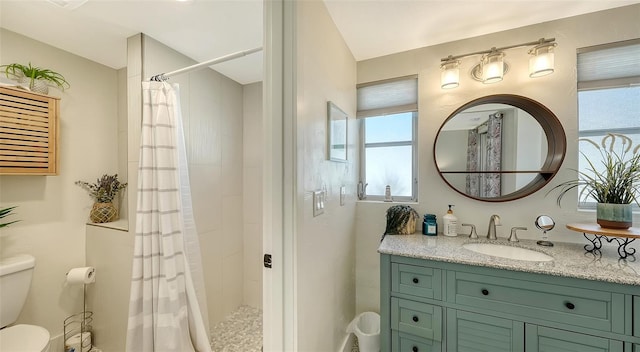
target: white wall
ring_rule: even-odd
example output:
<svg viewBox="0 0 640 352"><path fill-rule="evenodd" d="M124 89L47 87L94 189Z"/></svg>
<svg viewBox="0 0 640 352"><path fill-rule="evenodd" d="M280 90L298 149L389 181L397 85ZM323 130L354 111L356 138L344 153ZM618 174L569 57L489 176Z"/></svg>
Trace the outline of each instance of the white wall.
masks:
<svg viewBox="0 0 640 352"><path fill-rule="evenodd" d="M295 99L297 106L296 132L297 144L295 148L297 153L296 236L295 240L297 263L296 268L297 351L337 351L346 336L345 328L354 316L355 292L355 240L354 236L355 196L358 163L356 150L357 134L355 121L356 99L355 83L356 79L356 63L331 19L322 1L302 1L297 3L296 20L297 72L297 93ZM327 160L327 114L326 109L327 101L332 101L349 115L348 134L348 163L331 162ZM312 216L312 191L321 189L326 186L328 193L324 214L317 217ZM347 188L347 200L345 206L340 206L339 193L341 184Z"/></svg>
<svg viewBox="0 0 640 352"><path fill-rule="evenodd" d="M55 337L63 333L63 319L82 310L82 288L65 285L65 274L71 268L85 265L85 225L92 202L86 191L73 184L77 180L93 181L105 173L113 174L118 172L118 76L115 70L12 32L0 29L1 64L30 62L34 65L49 68L64 75L72 87L63 92L50 88L50 94L61 97L60 122L60 171L58 176L0 176L0 207L17 205L16 217L20 222L0 230L0 257L4 258L19 253L29 253L36 257L36 266L30 292L18 322L43 326ZM54 345L54 351L62 346Z"/></svg>
<svg viewBox="0 0 640 352"><path fill-rule="evenodd" d="M567 230L565 224L575 222L594 222L594 212L576 211L575 196L564 197L562 208L556 207L556 194L544 195L555 185L576 175L570 170L577 168L577 127L576 48L640 37L640 4L626 7L539 24L470 39L441 44L365 61L358 63L358 83L414 74L419 74L419 203L413 205L419 213L436 213L440 222L448 204L456 204L455 212L460 222L476 224L479 235L485 234L490 214L501 215L503 225L497 229L499 237L505 237L512 226L527 226L529 230L522 232L521 238L540 238L540 232L532 225L537 214L548 214L556 220L556 229L550 233L550 241L585 242L581 234ZM482 96L502 93L516 94L529 97L543 104L556 114L565 129L568 145L566 157L559 174L541 191L522 199L501 203L488 203L471 200L448 188L435 171L432 151L435 135L442 122L458 107L467 102ZM558 45L555 52L556 73L536 79L527 78L528 65L527 48L509 50L506 59L512 67L501 83L486 85L473 81L467 74L461 75L461 86L452 90L441 90L440 85L439 58L534 40L542 38L556 37ZM358 202L357 210L357 311L379 310L379 256L376 251L380 236L385 227L385 212L390 204ZM463 74L473 65L473 60L463 59ZM635 214L633 223L640 224L640 216Z"/></svg>

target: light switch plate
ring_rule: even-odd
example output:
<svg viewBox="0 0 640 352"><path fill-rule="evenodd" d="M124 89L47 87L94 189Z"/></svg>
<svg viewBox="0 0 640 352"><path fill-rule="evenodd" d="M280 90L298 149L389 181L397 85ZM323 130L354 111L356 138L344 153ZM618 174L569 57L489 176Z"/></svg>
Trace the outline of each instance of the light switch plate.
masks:
<svg viewBox="0 0 640 352"><path fill-rule="evenodd" d="M324 213L325 199L325 195L324 191L320 190L318 190L313 192L313 216L315 217L320 215Z"/></svg>
<svg viewBox="0 0 640 352"><path fill-rule="evenodd" d="M345 205L346 192L346 188L345 186L341 186L340 189L340 205L343 206Z"/></svg>

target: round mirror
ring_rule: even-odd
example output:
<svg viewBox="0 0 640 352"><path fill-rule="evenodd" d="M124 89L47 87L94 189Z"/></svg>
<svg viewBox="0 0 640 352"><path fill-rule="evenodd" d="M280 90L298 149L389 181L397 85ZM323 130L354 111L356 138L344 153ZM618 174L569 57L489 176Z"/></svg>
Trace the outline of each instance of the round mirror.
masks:
<svg viewBox="0 0 640 352"><path fill-rule="evenodd" d="M563 161L566 149L566 137L560 121L552 112L538 102L522 96L502 94L479 98L460 107L449 116L440 128L436 137L434 148L434 158L438 172L445 182L458 192L468 197L482 201L497 202L513 200L526 196L540 189L554 177Z"/></svg>
<svg viewBox="0 0 640 352"><path fill-rule="evenodd" d="M543 239L538 241L537 240L537 244L543 246L552 247L554 243L548 241L548 237L547 232L551 230L555 227L555 223L553 219L549 216L545 215L541 215L536 218L535 224L537 228L543 231Z"/></svg>
<svg viewBox="0 0 640 352"><path fill-rule="evenodd" d="M536 218L535 224L537 228L545 232L551 230L555 227L555 223L553 219L549 216L545 215L541 215Z"/></svg>

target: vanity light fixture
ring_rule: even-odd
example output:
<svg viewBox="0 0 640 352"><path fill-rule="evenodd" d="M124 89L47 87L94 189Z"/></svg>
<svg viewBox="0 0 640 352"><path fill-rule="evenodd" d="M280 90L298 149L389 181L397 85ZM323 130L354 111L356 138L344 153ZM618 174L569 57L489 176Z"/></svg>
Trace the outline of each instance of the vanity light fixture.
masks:
<svg viewBox="0 0 640 352"><path fill-rule="evenodd" d="M509 66L504 60L505 55L504 50L525 46L535 46L528 51L532 56L529 62L529 75L531 78L540 77L554 72L554 55L553 50L556 45L555 38L548 39L542 38L537 41L519 44L498 48L494 47L488 50L480 51L457 56L449 55L448 57L441 59L441 88L447 89L458 87L460 82L459 72L461 64L460 59L471 56L481 55L481 61L472 68L470 74L473 79L488 84L495 83L503 80L504 75L508 72Z"/></svg>
<svg viewBox="0 0 640 352"><path fill-rule="evenodd" d="M455 88L459 86L459 69L460 61L451 59L441 64L441 88L446 89L450 89Z"/></svg>
<svg viewBox="0 0 640 352"><path fill-rule="evenodd" d="M554 42L548 42L546 43L540 43L528 51L532 56L529 60L529 76L532 78L544 76L550 74L554 72L554 47L558 44Z"/></svg>

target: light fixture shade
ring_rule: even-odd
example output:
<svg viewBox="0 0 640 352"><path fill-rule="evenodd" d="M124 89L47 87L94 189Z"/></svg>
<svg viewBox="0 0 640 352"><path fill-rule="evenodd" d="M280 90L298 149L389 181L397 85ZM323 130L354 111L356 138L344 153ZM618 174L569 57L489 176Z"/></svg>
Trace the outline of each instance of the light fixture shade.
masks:
<svg viewBox="0 0 640 352"><path fill-rule="evenodd" d="M455 88L459 86L459 61L455 60L445 62L441 66L442 71L441 74L441 89L450 89Z"/></svg>
<svg viewBox="0 0 640 352"><path fill-rule="evenodd" d="M504 61L503 59L505 55L503 52L491 52L483 57L482 62L482 82L486 84L495 83L503 80L504 72Z"/></svg>
<svg viewBox="0 0 640 352"><path fill-rule="evenodd" d="M554 48L557 43L547 43L536 46L528 52L532 55L529 61L529 76L532 78L544 76L550 74L554 72Z"/></svg>

